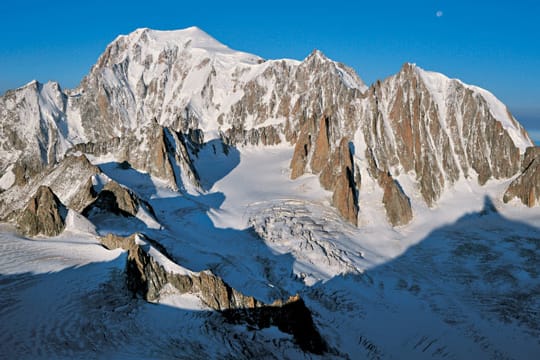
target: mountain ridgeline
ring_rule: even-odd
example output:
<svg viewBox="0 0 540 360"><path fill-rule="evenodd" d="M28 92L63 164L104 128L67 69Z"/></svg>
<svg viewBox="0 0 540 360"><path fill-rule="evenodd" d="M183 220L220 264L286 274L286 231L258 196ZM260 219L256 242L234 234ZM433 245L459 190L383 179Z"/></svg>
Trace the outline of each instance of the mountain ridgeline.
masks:
<svg viewBox="0 0 540 360"><path fill-rule="evenodd" d="M0 304L0 320L8 331L0 332L0 352L11 358L117 358L311 358L319 354L329 359L370 358L534 358L539 348L538 296L539 292L540 147L534 147L525 130L494 95L482 89L406 63L397 73L368 87L352 69L315 50L303 60L271 60L229 49L196 27L175 31L141 29L113 40L77 88L66 90L56 83L33 82L0 96Z"/></svg>
<svg viewBox="0 0 540 360"><path fill-rule="evenodd" d="M305 174L317 174L322 187L332 193L330 202L344 218L356 225L362 207L361 196L365 182L379 185L388 220L393 226L404 226L414 218L413 201L421 201L432 208L445 191L461 180L484 184L490 180L514 179L504 196L504 202L517 198L527 206L539 205L540 197L538 186L538 154L526 132L500 101L487 91L422 69L412 64L405 64L397 74L367 87L352 69L315 51L302 61L288 60L264 60L257 56L232 50L197 28L175 31L137 30L112 42L77 88L65 91L55 82L42 84L35 81L7 93L0 98L0 186L4 192L0 205L0 218L11 219L17 203L23 209L31 194L20 191L31 185L36 190L40 181L73 155L93 158L107 156L167 182L172 189L186 192L203 191L197 168L197 151L209 141L219 139L225 148L248 146L268 147L285 144L295 148L290 163L290 178L295 179ZM79 173L85 178L71 181L78 188L84 188L94 170ZM70 189L67 195L56 192L66 205L76 189Z"/></svg>

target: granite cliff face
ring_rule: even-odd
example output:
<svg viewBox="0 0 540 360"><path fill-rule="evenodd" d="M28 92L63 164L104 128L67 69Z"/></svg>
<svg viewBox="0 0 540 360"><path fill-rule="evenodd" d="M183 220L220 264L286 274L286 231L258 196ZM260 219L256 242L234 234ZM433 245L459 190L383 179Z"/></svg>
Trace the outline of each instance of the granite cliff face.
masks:
<svg viewBox="0 0 540 360"><path fill-rule="evenodd" d="M1 193L0 198L0 218L4 221L10 221L16 218L22 209L32 196L37 192L39 187L43 185L49 187L60 200L65 205L77 211L81 211L94 200L94 191L92 187L92 179L101 172L99 168L91 163L84 155L76 156L70 155L67 156L55 166L50 166L41 172L37 174L22 184L15 183L7 190Z"/></svg>
<svg viewBox="0 0 540 360"><path fill-rule="evenodd" d="M290 166L292 179L296 179L308 170L319 175L320 182L323 188L333 192L332 203L344 218L356 225L357 224L358 206L357 193L358 189L356 181L353 155L350 148L351 144L346 137L341 138L339 145L331 144L332 138L330 134L330 118L323 115L319 124L316 136L313 140L309 127L306 123L296 143Z"/></svg>
<svg viewBox="0 0 540 360"><path fill-rule="evenodd" d="M485 90L407 64L396 74L367 88L353 70L315 51L302 61L286 60L264 60L256 56L231 50L196 27L177 31L158 31L142 29L118 38L110 44L77 89L64 91L55 83L40 84L35 81L0 98L0 113L3 117L0 172L0 186L5 189L26 184L45 170L57 166L67 154L86 154L94 158L108 157L166 181L172 189L193 193L201 190L199 175L196 170L196 151L202 144L216 138L231 146L270 146L285 143L295 146L290 165L292 180L309 173L318 175L322 187L332 192L331 202L348 221L355 224L362 207L358 200L362 187L361 174L363 170L380 185L385 195L384 204L391 224L407 224L410 220L412 192L419 192L427 206L434 206L444 191L461 179L476 179L481 185L490 179L509 179L520 172L524 150L532 144L525 131L494 96ZM416 186L403 190L397 179L406 175ZM389 175L394 181L385 181Z"/></svg>
<svg viewBox="0 0 540 360"><path fill-rule="evenodd" d="M507 202L516 197L520 199L522 203L529 207L532 207L540 204L540 147L536 146L527 148L522 165L520 175L514 180L510 184L504 195L503 202Z"/></svg>
<svg viewBox="0 0 540 360"><path fill-rule="evenodd" d="M150 205L136 195L130 190L122 186L112 179L95 195L92 202L85 207L81 212L86 215L95 211L106 211L117 215L130 216L136 216L141 206L143 206L152 212ZM87 193L86 187L82 191L83 194ZM91 191L96 191L92 189Z"/></svg>
<svg viewBox="0 0 540 360"><path fill-rule="evenodd" d="M25 208L17 219L17 226L20 232L27 236L34 236L38 235L49 236L55 236L60 234L65 228L65 221L67 214L67 209L49 187L45 186L40 186L37 192L32 197Z"/></svg>
<svg viewBox="0 0 540 360"><path fill-rule="evenodd" d="M523 129L500 103L490 94L480 89L466 85L457 80L451 80L440 74L427 72L411 64L405 64L398 74L373 85L369 90L364 111L363 135L370 155L379 170L396 175L413 173L425 202L430 206L437 201L445 187L451 186L461 177L469 178L475 173L481 185L489 179L502 179L511 177L519 170L521 162L520 154L531 141Z"/></svg>

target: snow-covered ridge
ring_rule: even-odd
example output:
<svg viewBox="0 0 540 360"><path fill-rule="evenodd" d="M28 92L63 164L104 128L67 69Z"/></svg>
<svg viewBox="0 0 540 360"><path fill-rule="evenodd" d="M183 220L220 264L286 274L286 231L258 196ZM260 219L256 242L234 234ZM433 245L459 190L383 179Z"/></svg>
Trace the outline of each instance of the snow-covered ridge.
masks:
<svg viewBox="0 0 540 360"><path fill-rule="evenodd" d="M265 126L283 126L299 106L307 108L320 103L315 97L330 97L339 92L338 88L355 89L364 91L368 88L351 68L331 60L316 50L302 61L286 59L265 60L255 55L231 49L195 26L184 30L166 31L139 29L130 34L120 36L111 43L81 85L81 94L91 94L80 101L91 112L100 104L109 106L110 112L100 105L102 120L110 123L110 117L117 117L111 136L120 136L121 128L136 129L153 118L161 125L177 127L179 121L187 122L189 127L201 130L206 134L216 134L241 124L244 129L255 129ZM320 95L327 90L329 95Z"/></svg>
<svg viewBox="0 0 540 360"><path fill-rule="evenodd" d="M153 47L162 49L173 46L186 49L195 50L203 50L208 53L215 55L225 55L239 62L249 64L257 64L263 61L263 59L255 55L231 49L214 38L196 26L184 29L176 30L155 30L147 28L140 28L127 35L120 35L113 43L121 39L124 39L131 43L146 43Z"/></svg>
<svg viewBox="0 0 540 360"><path fill-rule="evenodd" d="M147 241L142 237L138 234L136 234L134 240L136 245L144 247L149 256L151 256L157 263L163 267L165 271L175 274L183 275L188 276L197 276L198 274L191 271L175 263L169 259Z"/></svg>
<svg viewBox="0 0 540 360"><path fill-rule="evenodd" d="M510 113L505 105L490 92L482 88L472 85L467 84L458 79L451 79L441 73L431 71L427 71L413 64L411 64L427 86L438 105L441 119L444 119L447 106L446 102L448 98L448 94L454 82L469 89L483 98L486 102L492 116L501 123L502 127L506 130L513 141L515 146L519 148L521 153L524 153L526 148L533 145L532 141L526 134L523 128Z"/></svg>

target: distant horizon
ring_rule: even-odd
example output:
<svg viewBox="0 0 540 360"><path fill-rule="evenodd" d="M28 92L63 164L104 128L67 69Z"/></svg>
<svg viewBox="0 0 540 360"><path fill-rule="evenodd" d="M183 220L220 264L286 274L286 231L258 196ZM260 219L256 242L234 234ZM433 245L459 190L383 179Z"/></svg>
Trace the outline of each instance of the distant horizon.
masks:
<svg viewBox="0 0 540 360"><path fill-rule="evenodd" d="M404 62L415 63L423 69L442 73L451 78L457 78L468 84L479 86L491 92L504 103L536 142L540 144L540 38L536 23L540 4L530 1L509 4L494 4L482 0L472 3L464 1L424 0L408 3L391 0L383 4L353 3L337 0L329 4L315 4L302 0L294 2L277 1L266 7L244 1L225 3L208 1L203 4L186 3L164 0L153 0L151 8L145 1L113 2L97 1L75 7L69 2L60 0L50 4L34 1L6 3L0 21L0 93L22 86L35 79L41 82L56 81L64 88L76 87L108 45L118 36L146 27L158 30L173 30L196 26L232 49L248 52L269 59L289 58L301 60L317 48L330 58L352 67L367 85L397 73Z"/></svg>

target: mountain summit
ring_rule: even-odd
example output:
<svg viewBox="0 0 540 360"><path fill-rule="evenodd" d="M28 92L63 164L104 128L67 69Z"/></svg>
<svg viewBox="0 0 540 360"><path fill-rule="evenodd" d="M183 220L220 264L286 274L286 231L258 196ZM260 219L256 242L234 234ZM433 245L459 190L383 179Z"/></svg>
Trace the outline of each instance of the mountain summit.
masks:
<svg viewBox="0 0 540 360"><path fill-rule="evenodd" d="M0 108L5 119L3 127L4 151L0 168L6 175L4 188L8 188L14 173L25 179L60 161L72 148L88 153L88 144L98 144L100 156L109 153L139 169L167 179L173 188L197 186L193 172L174 174L165 154L166 141L174 141L161 134L160 127L172 133L198 133L200 143L219 137L227 144L264 146L286 143L297 147L291 162L292 178L307 173L320 174L322 187L334 193L332 202L343 216L356 224L359 208L357 192L361 187L360 173L367 171L366 177L380 183L387 195L386 210L391 213L393 204L420 192L428 206L433 206L443 191L461 178L475 178L481 185L490 179L509 179L520 171L522 154L532 143L527 134L502 103L487 91L408 64L397 74L367 88L351 68L331 60L316 50L301 62L292 60L264 60L256 56L231 50L198 28L192 27L184 30L166 31L139 29L128 35L120 36L111 43L78 88L65 92L56 83L42 85L35 82L5 95L0 102ZM406 190L403 186L401 176L405 176L417 185ZM192 168L189 157L184 154L181 168ZM407 223L411 218L395 219L391 223ZM389 175L392 181L383 181L381 174ZM155 153L151 157L145 156L146 148ZM180 185L180 177L189 177Z"/></svg>

